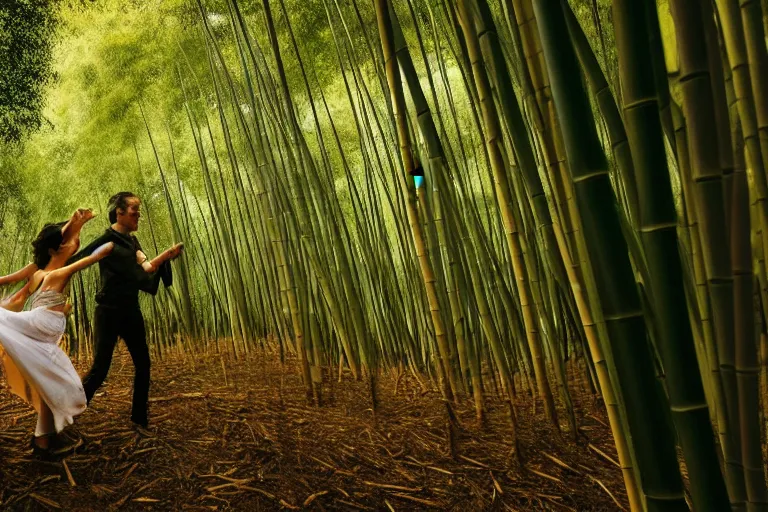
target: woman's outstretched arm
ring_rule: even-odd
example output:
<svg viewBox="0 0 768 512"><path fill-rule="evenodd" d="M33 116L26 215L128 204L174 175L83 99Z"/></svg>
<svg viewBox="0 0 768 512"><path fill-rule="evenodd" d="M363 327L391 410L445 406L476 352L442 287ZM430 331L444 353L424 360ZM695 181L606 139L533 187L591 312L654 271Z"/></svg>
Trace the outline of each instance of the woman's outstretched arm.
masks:
<svg viewBox="0 0 768 512"><path fill-rule="evenodd" d="M49 272L40 284L40 288L51 289L61 292L66 284L73 274L94 264L110 254L114 247L114 242L109 242L100 246L88 256L86 256L73 263L58 269Z"/></svg>
<svg viewBox="0 0 768 512"><path fill-rule="evenodd" d="M0 285L12 284L21 281L30 277L34 272L38 270L37 266L32 262L21 269L11 274L4 276L0 276Z"/></svg>
<svg viewBox="0 0 768 512"><path fill-rule="evenodd" d="M29 289L31 282L28 281L22 288L10 296L5 298L0 301L0 307L12 311L18 312L22 310L29 295Z"/></svg>
<svg viewBox="0 0 768 512"><path fill-rule="evenodd" d="M105 233L92 241L85 247L71 257L66 261L66 265L70 265L75 263L80 260L90 255L99 247L103 245L108 242L109 237Z"/></svg>

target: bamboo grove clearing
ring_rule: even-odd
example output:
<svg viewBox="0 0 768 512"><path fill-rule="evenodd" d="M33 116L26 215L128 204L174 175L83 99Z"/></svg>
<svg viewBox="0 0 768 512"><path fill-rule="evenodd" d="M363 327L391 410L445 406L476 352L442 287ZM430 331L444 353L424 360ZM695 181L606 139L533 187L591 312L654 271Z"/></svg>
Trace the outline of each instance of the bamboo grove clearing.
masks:
<svg viewBox="0 0 768 512"><path fill-rule="evenodd" d="M543 434L529 401L521 402L520 436L530 456L524 470L507 463L511 447L505 406L490 396L489 422L478 429L470 403L457 406L459 456L452 458L447 448L449 429L441 402L408 373L384 372L378 384L380 404L373 415L366 381L355 381L347 369L341 383L326 381L323 408L306 403L295 358L282 368L276 346L266 352L256 351L237 361L217 354L196 354L190 359L171 354L154 367L151 434L138 434L124 417L130 406L131 359L122 347L108 384L76 424L62 435L61 459L53 464L31 460L22 441L35 422L25 407L1 389L0 428L2 510L140 510L548 510L616 510L627 505L620 469L613 455L609 429L599 405L585 397L584 410L595 410L580 423L590 440L589 445L559 445ZM87 370L88 364L77 364L78 369Z"/></svg>
<svg viewBox="0 0 768 512"><path fill-rule="evenodd" d="M39 222L86 202L101 205L117 185L135 189L145 200L144 246L157 248L172 240L188 244L173 288L144 304L154 360L215 376L220 363L225 386L238 385L224 363L245 364L257 376L259 356L281 366L279 383L264 379L263 394L283 393L283 370L297 383L305 416L338 409L337 395L347 386L358 399L356 420L370 413L368 436L386 436L401 397L396 391L402 379L429 399L420 403L442 422L431 454L460 465L468 462L491 473L470 501L406 492L431 485L399 483L400 507L590 510L588 500L562 498L564 488L526 502L507 479L555 477L542 463L594 493L593 510L767 510L768 362L768 60L765 5L756 0L700 2L676 0L468 0L156 1L157 17L146 7L105 2L68 13L70 53L63 50L60 88L53 86L51 115L80 143L63 141L55 126L42 129L5 156L4 175L27 195L3 208L4 265L16 269L28 260L28 243ZM92 300L97 284L93 271L74 281L67 345L72 358L90 358ZM264 507L335 507L320 494L282 496L271 486ZM49 202L29 191L31 172L44 184L47 170L52 182L74 189L70 197L51 186ZM380 494L340 500L375 509L398 508ZM120 17L151 27L133 41ZM594 469L615 458L622 478ZM112 172L129 168L131 175L109 180ZM103 33L87 32L89 23L103 23ZM501 442L509 451L487 460ZM616 449L603 446L608 431Z"/></svg>

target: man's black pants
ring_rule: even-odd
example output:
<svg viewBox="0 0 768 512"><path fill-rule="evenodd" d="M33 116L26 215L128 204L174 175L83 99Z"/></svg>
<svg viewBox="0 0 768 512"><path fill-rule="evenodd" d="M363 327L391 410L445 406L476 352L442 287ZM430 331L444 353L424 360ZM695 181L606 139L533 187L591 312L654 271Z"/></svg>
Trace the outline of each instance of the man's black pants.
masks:
<svg viewBox="0 0 768 512"><path fill-rule="evenodd" d="M135 372L131 420L141 425L146 425L148 418L148 397L150 381L150 358L146 338L144 320L141 311L138 307L115 308L102 305L97 305L94 318L95 330L95 354L93 364L89 372L83 379L83 385L88 403L106 378L111 364L113 353L118 337L123 339L132 358L135 368Z"/></svg>

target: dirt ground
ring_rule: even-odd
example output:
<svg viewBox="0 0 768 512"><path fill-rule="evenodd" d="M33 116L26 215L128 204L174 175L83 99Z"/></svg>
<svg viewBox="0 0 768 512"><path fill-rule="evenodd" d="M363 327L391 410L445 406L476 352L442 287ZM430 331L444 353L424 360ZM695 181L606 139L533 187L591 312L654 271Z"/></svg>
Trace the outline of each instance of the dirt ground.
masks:
<svg viewBox="0 0 768 512"><path fill-rule="evenodd" d="M153 363L149 431L136 431L129 420L133 367L122 344L116 354L109 377L86 411L60 435L61 451L52 463L34 460L28 443L36 421L32 409L7 392L0 377L0 510L9 510L297 510L412 510L607 511L628 509L620 471L604 413L595 404L583 405L579 423L583 436L578 443L556 438L539 405L534 413L531 403L519 407L519 435L525 462L521 468L512 458L507 407L488 396L488 423L482 431L475 426L473 407L469 401L458 406L457 458L451 459L446 409L436 392L424 393L411 375L381 374L377 387L379 406L374 419L368 382L355 382L346 374L343 383L325 382L321 409L305 403L298 371L292 362L282 368L276 355L259 352L238 361L224 361L217 355L173 358ZM81 374L87 368L76 363Z"/></svg>

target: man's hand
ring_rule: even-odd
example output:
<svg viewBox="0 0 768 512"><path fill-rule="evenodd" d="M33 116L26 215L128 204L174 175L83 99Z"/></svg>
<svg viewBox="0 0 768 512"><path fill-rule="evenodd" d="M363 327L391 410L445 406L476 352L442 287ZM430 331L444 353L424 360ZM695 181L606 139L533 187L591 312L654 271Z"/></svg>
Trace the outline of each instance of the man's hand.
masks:
<svg viewBox="0 0 768 512"><path fill-rule="evenodd" d="M183 243L179 243L164 251L148 263L146 262L141 265L147 272L153 272L157 270L162 270L164 264L178 257L182 252L184 245ZM171 269L169 265L167 269Z"/></svg>
<svg viewBox="0 0 768 512"><path fill-rule="evenodd" d="M178 243L170 248L169 251L169 259L172 260L178 257L181 253L183 251L184 245L183 243Z"/></svg>

